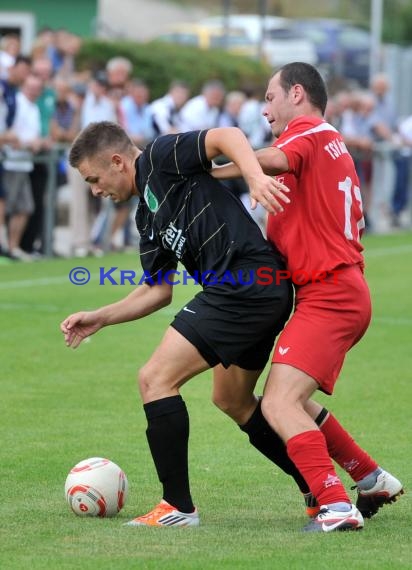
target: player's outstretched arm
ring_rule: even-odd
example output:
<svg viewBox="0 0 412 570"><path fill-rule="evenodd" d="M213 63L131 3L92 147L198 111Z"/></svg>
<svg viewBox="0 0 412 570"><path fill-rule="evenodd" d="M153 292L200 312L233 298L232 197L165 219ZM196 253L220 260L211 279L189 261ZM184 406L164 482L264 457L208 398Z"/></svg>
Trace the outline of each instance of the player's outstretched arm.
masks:
<svg viewBox="0 0 412 570"><path fill-rule="evenodd" d="M105 325L102 320L98 315L98 311L92 311L88 312L81 312L75 313L69 316L61 323L60 328L64 335L66 345L73 348L77 348L82 341L96 332Z"/></svg>
<svg viewBox="0 0 412 570"><path fill-rule="evenodd" d="M169 304L172 298L172 285L165 283L161 283L163 284L150 286L145 284L137 288L125 298L115 303L100 308L93 311L75 313L69 316L61 323L60 328L64 336L66 345L73 348L77 348L82 341L96 332L105 326L112 325L139 319L144 317Z"/></svg>
<svg viewBox="0 0 412 570"><path fill-rule="evenodd" d="M289 168L288 160L286 155L283 151L276 147L266 147L256 151L256 156L262 169L266 174L274 176L283 173L288 172Z"/></svg>
<svg viewBox="0 0 412 570"><path fill-rule="evenodd" d="M272 177L265 174L254 151L243 132L235 127L209 129L205 139L206 151L209 160L222 154L234 162L232 164L214 169L212 173L213 177L224 179L239 176L243 176L249 187L251 199L252 208L256 207L256 202L260 203L272 214L283 211L284 204L291 202L287 196L289 189Z"/></svg>

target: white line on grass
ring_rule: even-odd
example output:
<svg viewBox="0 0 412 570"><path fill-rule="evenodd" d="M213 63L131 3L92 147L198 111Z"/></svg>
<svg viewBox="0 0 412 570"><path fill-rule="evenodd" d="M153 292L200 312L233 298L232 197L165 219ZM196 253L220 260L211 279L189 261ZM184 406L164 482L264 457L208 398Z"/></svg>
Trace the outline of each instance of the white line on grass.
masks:
<svg viewBox="0 0 412 570"><path fill-rule="evenodd" d="M28 279L16 281L12 281L0 283L0 289L28 288L28 287L48 285L55 284L61 284L69 282L68 274L64 276L48 277L49 278L41 277L43 278Z"/></svg>

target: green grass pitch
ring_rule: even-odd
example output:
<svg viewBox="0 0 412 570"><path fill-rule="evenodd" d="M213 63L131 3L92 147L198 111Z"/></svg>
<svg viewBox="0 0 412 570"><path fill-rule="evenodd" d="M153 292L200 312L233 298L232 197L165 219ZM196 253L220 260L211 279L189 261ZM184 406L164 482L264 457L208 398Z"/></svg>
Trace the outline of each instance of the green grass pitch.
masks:
<svg viewBox="0 0 412 570"><path fill-rule="evenodd" d="M65 347L58 323L69 313L111 302L125 295L131 286L98 285L98 267L140 270L137 257L130 254L83 260L50 260L31 264L13 263L0 265L1 444L0 449L1 496L0 503L0 568L5 569L192 569L380 569L411 568L410 457L412 374L412 233L365 237L367 271L374 304L374 319L363 341L349 353L333 398L318 395L377 461L403 481L406 493L397 504L385 506L376 517L366 522L363 532L308 536L299 531L306 521L302 500L292 481L250 447L244 434L210 403L211 383L210 372L193 379L181 390L191 414L190 460L192 492L202 517L199 529L135 529L122 527L122 523L152 508L160 498L160 488L146 443L144 415L136 387L136 373L157 344L176 310L192 296L194 286L175 286L173 305L143 320L105 329L74 351ZM68 470L81 459L93 456L107 456L119 464L129 478L129 498L123 511L113 519L82 519L71 513L62 493ZM75 287L67 278L70 268L83 265L92 272L89 284ZM348 489L352 482L339 470Z"/></svg>

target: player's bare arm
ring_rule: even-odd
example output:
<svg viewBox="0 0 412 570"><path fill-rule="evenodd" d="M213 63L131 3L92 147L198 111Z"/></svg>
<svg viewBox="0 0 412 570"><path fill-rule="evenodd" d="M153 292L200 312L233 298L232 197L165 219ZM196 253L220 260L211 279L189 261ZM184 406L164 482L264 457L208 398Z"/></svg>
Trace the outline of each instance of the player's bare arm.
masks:
<svg viewBox="0 0 412 570"><path fill-rule="evenodd" d="M67 317L61 324L60 328L64 335L65 339L66 345L73 348L77 348L82 341L104 327L107 326L135 320L142 318L156 311L169 304L172 298L172 286L164 282L162 284L150 286L146 284L140 286L123 299L113 304L107 305L93 311L75 313Z"/></svg>
<svg viewBox="0 0 412 570"><path fill-rule="evenodd" d="M265 147L254 152L264 173L272 176L280 174L289 170L289 166L287 158L284 152L275 147ZM242 176L240 168L234 162L222 165L214 165L213 169L210 172L212 176L218 179L230 179ZM278 182L279 191L288 192L289 190L286 186Z"/></svg>
<svg viewBox="0 0 412 570"><path fill-rule="evenodd" d="M280 149L276 147L266 147L256 151L256 156L262 169L265 174L273 176L290 171L289 170L289 165L287 157L285 153Z"/></svg>
<svg viewBox="0 0 412 570"><path fill-rule="evenodd" d="M283 211L283 203L289 203L289 198L285 195L288 191L287 187L280 188L278 182L263 172L256 155L243 132L239 129L235 127L227 127L229 128L210 129L205 137L206 152L209 159L223 154L232 161L238 168L237 174L233 176L243 176L250 189L252 208L256 207L256 202L260 202L270 213L274 214ZM212 174L215 175L213 170Z"/></svg>

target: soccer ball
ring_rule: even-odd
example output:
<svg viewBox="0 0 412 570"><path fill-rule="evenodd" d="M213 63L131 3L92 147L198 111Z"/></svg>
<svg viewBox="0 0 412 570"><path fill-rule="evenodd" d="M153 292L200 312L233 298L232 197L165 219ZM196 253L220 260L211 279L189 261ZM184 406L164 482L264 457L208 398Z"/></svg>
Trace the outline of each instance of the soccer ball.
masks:
<svg viewBox="0 0 412 570"><path fill-rule="evenodd" d="M71 470L67 477L65 484L65 496L73 512L78 516L109 517L116 515L123 507L127 498L128 482L125 474L117 464L105 458L93 457L77 463Z"/></svg>

